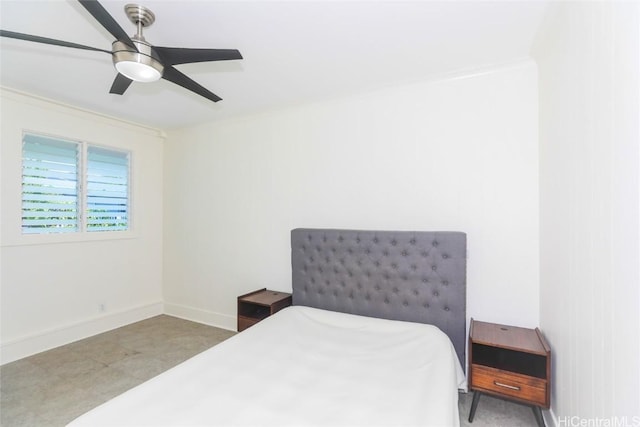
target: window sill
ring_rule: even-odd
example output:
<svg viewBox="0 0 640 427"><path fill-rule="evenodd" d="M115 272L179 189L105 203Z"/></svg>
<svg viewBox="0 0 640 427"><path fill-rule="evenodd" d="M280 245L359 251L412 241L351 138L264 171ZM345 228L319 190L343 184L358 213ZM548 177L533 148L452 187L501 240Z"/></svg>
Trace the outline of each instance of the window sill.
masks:
<svg viewBox="0 0 640 427"><path fill-rule="evenodd" d="M17 246L34 245L61 244L117 240L134 239L138 237L137 233L130 231L105 231L97 232L56 233L46 234L22 234L3 239L0 246L5 247Z"/></svg>

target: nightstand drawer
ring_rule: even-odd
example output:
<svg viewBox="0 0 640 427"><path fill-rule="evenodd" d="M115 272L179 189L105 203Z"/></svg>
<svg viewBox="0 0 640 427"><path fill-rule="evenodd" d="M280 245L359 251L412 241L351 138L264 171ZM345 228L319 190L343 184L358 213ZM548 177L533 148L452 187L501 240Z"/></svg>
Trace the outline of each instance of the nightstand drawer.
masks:
<svg viewBox="0 0 640 427"><path fill-rule="evenodd" d="M505 395L542 406L546 406L546 381L542 379L504 371L489 367L474 364L472 367L472 388L476 388Z"/></svg>

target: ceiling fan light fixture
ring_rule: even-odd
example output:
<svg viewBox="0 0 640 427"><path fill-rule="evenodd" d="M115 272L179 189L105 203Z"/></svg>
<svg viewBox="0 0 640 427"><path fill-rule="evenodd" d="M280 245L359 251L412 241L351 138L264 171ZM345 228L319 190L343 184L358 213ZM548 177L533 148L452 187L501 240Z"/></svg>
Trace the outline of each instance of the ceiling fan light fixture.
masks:
<svg viewBox="0 0 640 427"><path fill-rule="evenodd" d="M134 42L138 48L137 52L133 50L125 44L119 41L114 42L113 56L113 60L116 70L121 74L134 81L141 82L153 82L159 80L163 74L163 65L151 55L150 46L139 42L134 39Z"/></svg>
<svg viewBox="0 0 640 427"><path fill-rule="evenodd" d="M152 66L140 62L123 60L115 64L117 71L132 80L140 82L153 82L158 80L162 77L162 73Z"/></svg>

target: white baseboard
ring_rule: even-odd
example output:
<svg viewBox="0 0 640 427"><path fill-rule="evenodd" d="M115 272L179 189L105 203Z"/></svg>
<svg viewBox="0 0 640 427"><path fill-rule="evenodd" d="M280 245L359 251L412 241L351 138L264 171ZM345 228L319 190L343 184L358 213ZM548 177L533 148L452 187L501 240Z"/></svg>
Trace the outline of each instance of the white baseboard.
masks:
<svg viewBox="0 0 640 427"><path fill-rule="evenodd" d="M553 413L553 408L548 409L550 410L543 410L543 416L546 426L553 427L557 427L558 425L557 419L554 412Z"/></svg>
<svg viewBox="0 0 640 427"><path fill-rule="evenodd" d="M163 314L163 302L157 302L96 317L76 323L50 329L39 333L4 342L0 346L0 364L4 364L44 351L92 336L158 315Z"/></svg>
<svg viewBox="0 0 640 427"><path fill-rule="evenodd" d="M235 316L231 316L210 311L177 304L164 303L164 313L168 315L220 328L233 331L237 331L237 319Z"/></svg>

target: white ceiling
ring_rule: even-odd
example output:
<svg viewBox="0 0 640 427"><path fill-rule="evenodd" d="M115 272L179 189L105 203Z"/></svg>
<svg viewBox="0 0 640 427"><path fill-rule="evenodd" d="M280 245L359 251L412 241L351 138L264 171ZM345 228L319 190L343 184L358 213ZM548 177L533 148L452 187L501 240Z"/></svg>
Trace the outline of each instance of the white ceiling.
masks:
<svg viewBox="0 0 640 427"><path fill-rule="evenodd" d="M166 129L370 90L382 87L427 79L449 73L499 64L527 57L547 5L546 1L302 1L194 1L138 0L156 14L156 22L143 33L150 43L160 46L203 48L236 48L244 55L244 60L180 65L176 67L224 99L215 104L167 81L133 84L122 97L107 93L116 74L108 54L33 43L4 38L0 40L0 83L5 86L132 121ZM113 37L75 1L18 1L0 0L0 24L2 29L74 42L109 50ZM136 0L103 0L102 4L128 33L134 35L135 29L125 16L124 5Z"/></svg>

